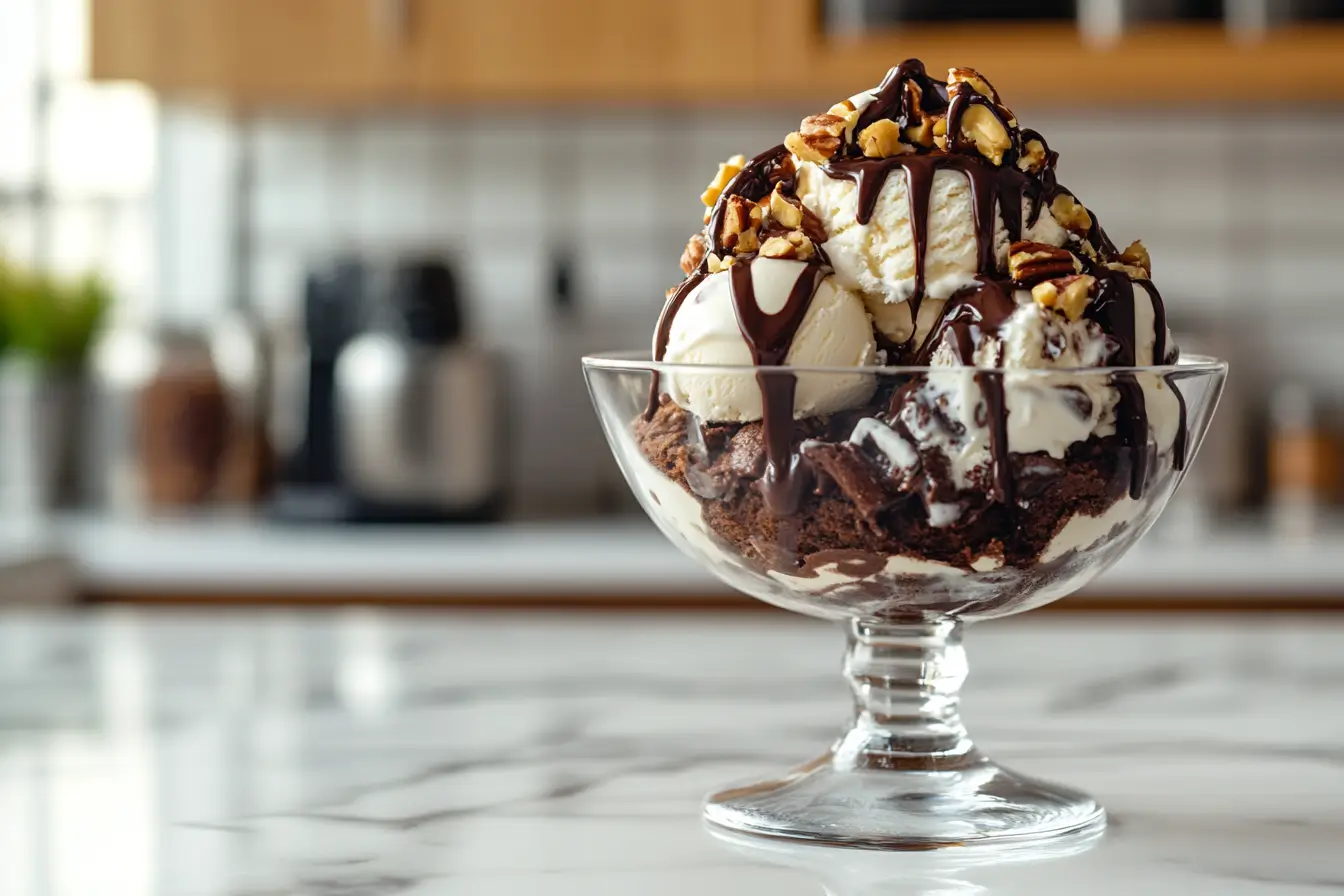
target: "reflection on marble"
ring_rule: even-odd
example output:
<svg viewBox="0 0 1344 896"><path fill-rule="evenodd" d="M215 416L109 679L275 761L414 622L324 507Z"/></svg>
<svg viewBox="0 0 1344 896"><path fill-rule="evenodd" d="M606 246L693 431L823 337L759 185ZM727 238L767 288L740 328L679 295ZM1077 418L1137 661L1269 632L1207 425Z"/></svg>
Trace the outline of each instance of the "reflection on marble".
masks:
<svg viewBox="0 0 1344 896"><path fill-rule="evenodd" d="M158 896L629 894L817 896L825 879L833 893L1218 894L1344 892L1344 625L1325 619L1172 620L1021 619L973 629L966 716L981 744L1018 769L1083 787L1106 803L1113 823L1103 841L1064 856L881 855L818 851L804 855L726 847L702 830L697 809L702 794L725 782L793 764L818 753L844 719L846 693L838 674L841 634L818 623L779 617L382 615L367 611L219 616L112 611L80 617L0 616L0 894L154 894Z"/></svg>

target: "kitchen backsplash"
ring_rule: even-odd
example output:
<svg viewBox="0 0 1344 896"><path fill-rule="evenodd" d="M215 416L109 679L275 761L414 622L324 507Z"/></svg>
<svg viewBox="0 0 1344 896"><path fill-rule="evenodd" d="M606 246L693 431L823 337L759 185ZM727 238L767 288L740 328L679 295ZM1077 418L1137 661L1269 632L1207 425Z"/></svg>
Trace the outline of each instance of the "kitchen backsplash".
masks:
<svg viewBox="0 0 1344 896"><path fill-rule="evenodd" d="M664 112L471 110L339 120L298 117L263 118L242 126L200 107L169 107L161 115L159 202L159 304L171 318L205 320L244 294L274 323L293 321L306 265L344 249L377 255L426 250L446 253L460 265L476 337L508 353L513 386L514 464L518 489L543 504L563 492L623 494L591 418L576 359L586 350L646 345L665 289L679 278L678 253L703 212L697 197L719 161L736 152L751 153L779 141L805 110ZM1242 114L1019 112L1062 154L1061 177L1096 210L1117 242L1142 237L1149 247L1176 326L1210 332L1223 345L1263 339L1265 362L1288 375L1328 384L1344 382L1344 352L1332 351L1344 324L1338 301L1338 245L1344 241L1343 189L1336 162L1344 153L1344 120L1286 116L1258 120L1253 131ZM572 271L572 305L554 301L558 267Z"/></svg>

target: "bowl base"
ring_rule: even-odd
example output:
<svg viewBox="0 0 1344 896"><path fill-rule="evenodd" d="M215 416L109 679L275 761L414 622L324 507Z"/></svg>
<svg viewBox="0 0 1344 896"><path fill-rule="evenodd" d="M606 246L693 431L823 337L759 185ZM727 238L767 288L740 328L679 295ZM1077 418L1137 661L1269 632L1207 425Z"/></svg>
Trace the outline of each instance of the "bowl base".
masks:
<svg viewBox="0 0 1344 896"><path fill-rule="evenodd" d="M709 796L703 809L707 822L740 833L868 849L925 850L952 847L1006 847L1103 830L1107 819L1103 808L1085 793L1015 773L978 756L943 771L840 767L828 756L779 778L740 786Z"/></svg>

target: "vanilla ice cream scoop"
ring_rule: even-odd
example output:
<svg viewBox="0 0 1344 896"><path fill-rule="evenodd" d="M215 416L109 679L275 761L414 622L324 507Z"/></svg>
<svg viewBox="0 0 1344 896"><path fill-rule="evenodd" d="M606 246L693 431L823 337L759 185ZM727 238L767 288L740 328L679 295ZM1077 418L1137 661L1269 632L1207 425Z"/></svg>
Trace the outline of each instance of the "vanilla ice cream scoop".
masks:
<svg viewBox="0 0 1344 896"><path fill-rule="evenodd" d="M916 264L917 230L912 225L910 191L911 169L896 167L882 184L870 216L862 222L858 213L859 189L853 180L830 176L816 163L802 162L798 165L797 194L804 206L817 215L827 229L826 252L841 283L861 293L885 336L896 342L904 342L909 334L910 308L901 308L921 287L920 298L942 300L973 284L981 271L975 215L975 197L967 173L947 168L933 171L927 199L927 213L923 219L924 249L922 273ZM1009 201L1020 203L1020 239L1063 247L1069 234L1044 207L1033 221L1034 204L1030 198L1014 193ZM995 204L991 262L996 270L1006 271L1011 238L1001 210Z"/></svg>
<svg viewBox="0 0 1344 896"><path fill-rule="evenodd" d="M802 317L784 354L783 364L802 367L865 367L877 362L877 352L870 319L861 299L815 265L799 260L759 258L707 276L685 296L672 319L662 359L667 363L750 367L759 362L744 330L742 302L749 302L765 317L789 314L791 300L802 303L801 292L808 292L805 306L792 309ZM675 402L706 422L747 422L762 419L763 394L754 372L668 373L662 385ZM798 418L828 413L862 404L875 390L872 376L841 377L798 374L793 415Z"/></svg>

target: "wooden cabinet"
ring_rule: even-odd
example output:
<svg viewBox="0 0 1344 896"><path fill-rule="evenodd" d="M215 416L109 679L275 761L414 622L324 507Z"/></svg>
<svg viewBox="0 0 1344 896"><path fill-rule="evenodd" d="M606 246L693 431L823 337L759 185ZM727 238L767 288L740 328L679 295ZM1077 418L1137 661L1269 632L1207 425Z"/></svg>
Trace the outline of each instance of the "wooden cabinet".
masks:
<svg viewBox="0 0 1344 896"><path fill-rule="evenodd" d="M546 102L638 99L731 101L758 96L766 87L765 70L757 65L762 46L759 13L768 6L763 0L748 0L731 10L720 0L683 0L645 3L628 0L490 0L486 3L457 0L93 0L93 73L98 78L139 80L164 93L212 92L242 104L489 101ZM776 0L773 9L806 8L809 0Z"/></svg>
<svg viewBox="0 0 1344 896"><path fill-rule="evenodd" d="M164 93L210 92L242 105L503 102L530 104L627 101L729 105L761 100L803 105L834 101L878 80L887 67L908 56L923 57L933 70L967 63L983 70L1015 104L1187 104L1198 101L1281 103L1284 83L1308 80L1313 100L1344 100L1344 28L1328 24L1282 30L1254 43L1231 41L1219 25L1171 26L1137 32L1106 48L1088 46L1071 25L921 26L845 40L828 38L819 28L819 0L419 0L93 0L93 70L96 77L137 79Z"/></svg>
<svg viewBox="0 0 1344 896"><path fill-rule="evenodd" d="M210 92L242 103L359 103L395 98L405 87L403 36L397 23L386 21L385 3L361 0L92 0L93 73L96 78L126 78L143 81L164 93Z"/></svg>

